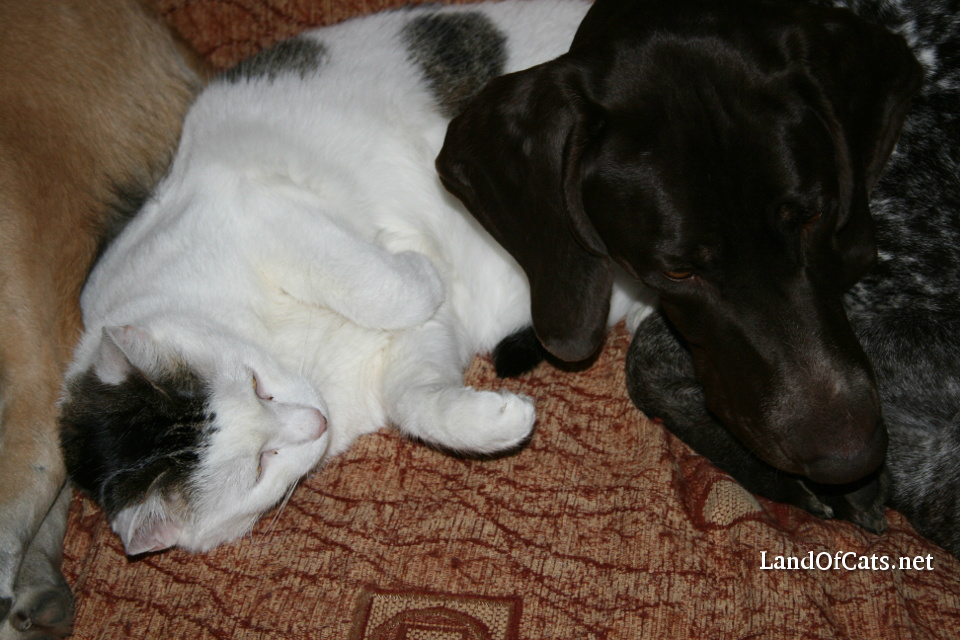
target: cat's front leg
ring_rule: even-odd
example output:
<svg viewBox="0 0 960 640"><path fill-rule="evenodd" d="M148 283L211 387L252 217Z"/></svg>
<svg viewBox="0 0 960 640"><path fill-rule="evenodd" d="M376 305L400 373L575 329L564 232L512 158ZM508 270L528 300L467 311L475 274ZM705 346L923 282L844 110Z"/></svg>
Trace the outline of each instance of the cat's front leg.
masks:
<svg viewBox="0 0 960 640"><path fill-rule="evenodd" d="M403 433L441 448L463 453L490 454L516 449L530 437L535 421L534 402L529 398L505 391L483 391L463 386L463 370L473 355L458 337L458 327L443 306L436 316L423 326L399 334L394 338L387 355L384 379L384 394L389 418Z"/></svg>
<svg viewBox="0 0 960 640"><path fill-rule="evenodd" d="M254 183L243 192L247 206L256 206L271 213L259 217L251 232L256 235L250 241L263 248L263 271L266 278L300 301L328 309L365 328L381 330L400 330L420 325L432 316L445 299L445 286L431 260L420 253L409 251L394 253L362 237L347 225L340 223L312 207L282 193L274 193Z"/></svg>

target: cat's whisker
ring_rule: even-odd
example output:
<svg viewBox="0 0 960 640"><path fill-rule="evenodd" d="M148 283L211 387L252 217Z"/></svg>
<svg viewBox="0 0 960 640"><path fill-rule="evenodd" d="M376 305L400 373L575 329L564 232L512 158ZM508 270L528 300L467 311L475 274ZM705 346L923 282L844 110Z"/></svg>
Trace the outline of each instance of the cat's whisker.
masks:
<svg viewBox="0 0 960 640"><path fill-rule="evenodd" d="M269 524L264 532L264 536L271 534L282 512L287 505L296 487L298 486L299 482L292 484L276 509L274 515Z"/></svg>

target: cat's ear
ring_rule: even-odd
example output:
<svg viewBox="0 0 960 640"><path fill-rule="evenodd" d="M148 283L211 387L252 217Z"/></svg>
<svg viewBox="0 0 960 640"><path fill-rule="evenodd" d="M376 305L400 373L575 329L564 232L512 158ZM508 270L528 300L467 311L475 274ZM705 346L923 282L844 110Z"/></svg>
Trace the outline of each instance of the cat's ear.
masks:
<svg viewBox="0 0 960 640"><path fill-rule="evenodd" d="M156 352L155 341L145 330L128 325L104 327L102 333L100 346L94 366L98 377L103 381L110 384L119 384L135 369L143 369L134 363L139 362L145 362L156 358Z"/></svg>
<svg viewBox="0 0 960 640"><path fill-rule="evenodd" d="M154 496L141 504L123 509L112 522L112 527L122 540L126 555L133 556L145 553L161 551L176 545L183 529L176 517L171 512L167 503L162 497Z"/></svg>

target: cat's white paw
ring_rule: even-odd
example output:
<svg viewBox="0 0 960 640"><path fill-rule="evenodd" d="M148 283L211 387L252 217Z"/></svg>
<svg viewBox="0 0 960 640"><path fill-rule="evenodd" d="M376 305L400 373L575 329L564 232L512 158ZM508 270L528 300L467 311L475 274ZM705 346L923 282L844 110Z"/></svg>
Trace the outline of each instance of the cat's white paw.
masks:
<svg viewBox="0 0 960 640"><path fill-rule="evenodd" d="M460 389L456 403L450 407L448 428L453 432L454 438L460 442L454 446L460 450L481 453L491 453L508 450L516 447L531 435L536 417L534 403L530 398L505 391L477 391L470 388Z"/></svg>

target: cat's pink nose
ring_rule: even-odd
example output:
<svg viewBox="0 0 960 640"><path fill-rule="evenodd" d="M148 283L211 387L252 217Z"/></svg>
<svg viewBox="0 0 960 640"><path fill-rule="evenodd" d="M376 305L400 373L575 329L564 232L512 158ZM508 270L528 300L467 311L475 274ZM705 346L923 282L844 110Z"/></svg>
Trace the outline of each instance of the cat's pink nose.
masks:
<svg viewBox="0 0 960 640"><path fill-rule="evenodd" d="M325 417L322 412L318 409L314 409L316 420L316 425L313 434L313 439L318 439L325 433L327 426L327 422Z"/></svg>

